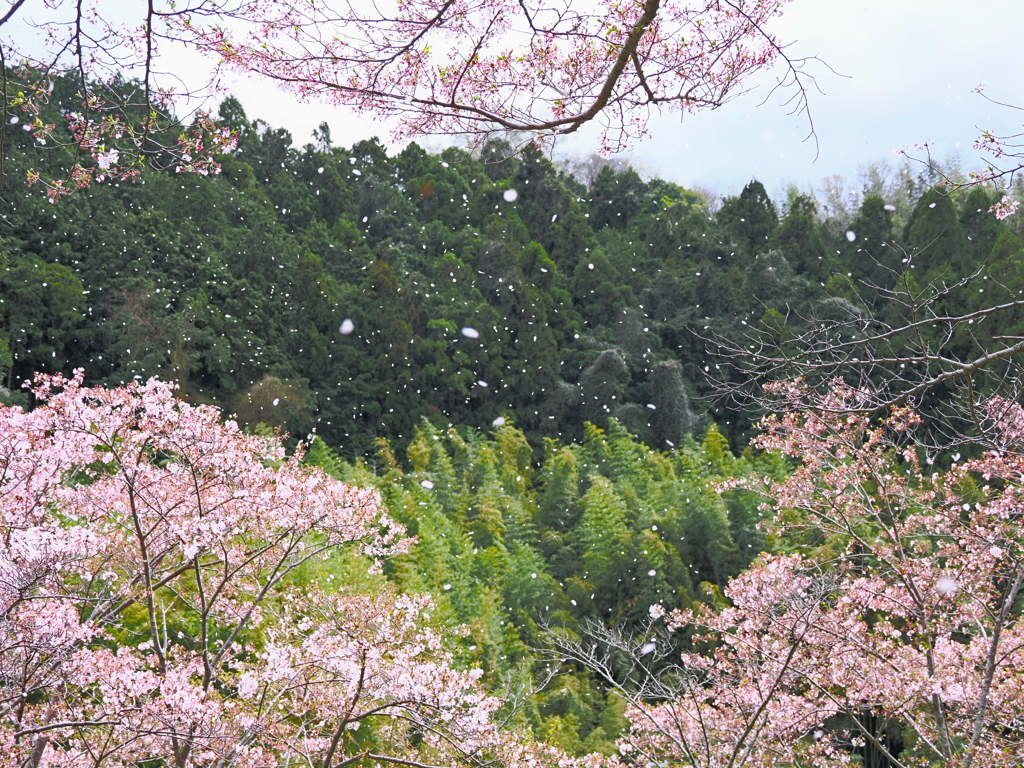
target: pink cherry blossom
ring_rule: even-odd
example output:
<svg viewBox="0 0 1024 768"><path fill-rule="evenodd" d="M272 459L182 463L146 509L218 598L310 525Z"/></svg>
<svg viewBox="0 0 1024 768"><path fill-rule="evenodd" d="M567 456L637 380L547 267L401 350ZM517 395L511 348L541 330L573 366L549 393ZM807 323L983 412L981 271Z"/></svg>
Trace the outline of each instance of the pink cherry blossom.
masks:
<svg viewBox="0 0 1024 768"><path fill-rule="evenodd" d="M103 152L97 154L95 159L98 167L103 170L108 170L119 161L119 153L117 149L111 149L111 150Z"/></svg>
<svg viewBox="0 0 1024 768"><path fill-rule="evenodd" d="M0 740L8 764L36 768L110 768L143 764L194 768L213 766L343 765L347 762L412 765L439 761L453 765L576 766L574 759L496 726L493 716L500 703L479 686L480 671L458 668L442 634L429 627L430 599L379 588L371 595L345 588L329 590L302 581L312 567L329 568L338 551L347 551L349 567L368 570L374 561L409 548L403 529L383 512L377 492L350 487L302 464L302 452L287 456L278 440L244 434L212 407L189 405L175 398L172 386L153 380L113 389L86 388L80 371L72 378L38 375L32 388L39 404L32 412L0 407Z"/></svg>
<svg viewBox="0 0 1024 768"><path fill-rule="evenodd" d="M726 607L673 612L663 618L669 628L697 627L698 639L713 640L709 654L686 654L673 684L677 693L655 702L634 699L627 714L632 724L622 750L646 762L717 766L832 765L849 763L855 748L879 764L996 767L1024 763L1024 739L1006 725L1024 718L1024 629L1018 609L1024 577L1024 535L1019 521L1024 489L1024 408L995 397L983 409L1001 439L1000 449L954 465L947 473L923 473L911 436L921 419L909 408L896 408L881 421L848 414L864 393L836 381L826 395L814 396L798 381L771 385L789 400L789 410L764 420L757 446L792 457L800 463L788 479L772 482L764 507L774 513L771 529L786 549L799 549L802 554L766 555L726 587ZM763 493L763 484L750 481L751 490Z"/></svg>
<svg viewBox="0 0 1024 768"><path fill-rule="evenodd" d="M1000 220L1005 219L1012 215L1018 210L1019 202L1012 194L1005 194L997 203L990 207L990 211Z"/></svg>

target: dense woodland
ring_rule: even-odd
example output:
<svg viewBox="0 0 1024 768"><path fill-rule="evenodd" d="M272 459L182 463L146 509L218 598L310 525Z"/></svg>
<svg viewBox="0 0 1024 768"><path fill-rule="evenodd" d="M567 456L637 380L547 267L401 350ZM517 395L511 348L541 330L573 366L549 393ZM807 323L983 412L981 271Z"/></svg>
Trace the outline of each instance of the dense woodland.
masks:
<svg viewBox="0 0 1024 768"><path fill-rule="evenodd" d="M59 153L40 151L31 133L8 126L5 175L3 350L0 369L12 394L32 372L85 368L90 381L114 384L151 375L178 382L185 398L220 405L247 425L263 422L303 437L312 429L348 458L373 454L376 437L403 449L424 417L436 426L488 427L500 416L524 431L539 457L543 438L579 441L586 422L604 427L611 416L651 447L665 449L708 426L708 333L737 334L780 313L795 321L852 312L886 313L887 295L866 285L893 290L912 253L911 287L963 277L985 263L1012 293L1019 278L1020 240L987 212L990 196L980 187L954 198L935 188L911 167L867 175L857 209L837 191L820 202L794 189L785 200L773 202L757 180L720 202L656 178L645 182L634 170L581 164L573 175L529 147L516 154L493 142L475 154L452 148L432 156L414 143L392 158L374 140L346 149L333 147L325 124L313 143L297 149L288 133L248 118L230 98L220 115L240 135L239 145L216 178L147 170L136 184L104 184L81 192L59 207L25 189L25 170L60 163ZM745 445L752 416L711 411L735 450ZM980 299L964 290L955 300L967 307Z"/></svg>
<svg viewBox="0 0 1024 768"><path fill-rule="evenodd" d="M19 384L33 373L85 369L87 383L111 385L154 376L177 383L186 401L219 405L249 429L318 435L306 459L348 482L379 487L389 512L418 538L412 551L389 560L384 575L403 590L434 594L441 621L468 626L459 657L482 667L495 689L538 677L548 626L584 633L589 622L641 628L652 604L678 609L721 599L720 588L762 552L791 546L759 530L759 499L743 490L720 493L713 484L730 476L784 477L792 466L777 454L744 450L755 413L713 401L711 335L740 337L750 327L789 332L814 319L900 312L896 296L984 271L975 282L944 297L950 314L995 302L1024 288L1024 249L1014 219L997 223L983 187L952 195L911 166L866 172L854 207L840 194L794 191L774 202L757 180L722 200L610 163L554 163L536 150L493 141L478 151L427 152L414 143L391 157L376 140L335 148L326 123L303 148L286 132L247 115L229 98L219 116L239 134L238 150L221 158L223 174L206 178L147 168L135 184L98 184L54 205L25 183L27 169L61 162L59 152L41 151L31 133L7 126L2 177L0 363L8 402L31 405ZM623 723L623 704L589 671L570 668L531 700L523 714L540 737L574 751L610 751ZM1017 317L996 317L974 336L1022 332Z"/></svg>

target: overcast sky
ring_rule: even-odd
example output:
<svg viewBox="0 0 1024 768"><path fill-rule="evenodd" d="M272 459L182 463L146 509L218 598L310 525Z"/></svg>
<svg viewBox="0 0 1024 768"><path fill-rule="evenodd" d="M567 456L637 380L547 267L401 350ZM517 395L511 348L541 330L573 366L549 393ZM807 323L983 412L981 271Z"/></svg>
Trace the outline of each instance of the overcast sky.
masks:
<svg viewBox="0 0 1024 768"><path fill-rule="evenodd" d="M812 93L810 107L818 142L804 140L810 127L805 115L790 116L776 97L759 107L769 89L763 86L714 112L687 116L681 123L678 114L667 114L651 122L651 138L635 146L631 154L642 171L688 186L709 187L723 193L735 193L753 177L761 179L775 196L790 182L804 189L816 187L825 176L841 174L854 184L858 165L894 158L893 151L910 144L931 140L941 161L958 147L967 168L979 165L972 144L981 127L1005 134L1020 131L1024 113L992 105L971 90L983 82L991 98L1024 106L1024 0L793 0L774 29L780 39L794 41L788 50L793 57L818 56L844 78L820 64L810 66L823 93ZM320 105L300 105L267 85L234 78L229 87L239 95L249 115L289 129L300 146L309 140L312 129L325 119L330 124L336 145L346 146L361 138L387 133L380 123ZM584 155L595 151L596 141L584 135L559 150ZM419 143L439 147L439 140L427 137Z"/></svg>
<svg viewBox="0 0 1024 768"><path fill-rule="evenodd" d="M950 152L962 151L964 164L974 168L978 155L971 147L981 127L1009 133L1019 132L1024 114L995 106L971 90L984 82L988 96L1024 106L1024 49L1019 38L1024 27L1024 2L1010 0L794 0L777 29L781 39L795 40L790 50L794 56L818 56L846 78L834 75L822 66L814 67L822 93L812 95L810 106L818 141L817 162L813 140L804 142L808 127L805 118L788 115L775 98L759 108L765 90L680 124L677 119L663 118L654 126L654 138L638 149L644 161L682 184L739 185L756 175L772 188L788 180L807 187L836 172L853 179L859 164L893 158L893 150L924 141L935 142L940 161Z"/></svg>

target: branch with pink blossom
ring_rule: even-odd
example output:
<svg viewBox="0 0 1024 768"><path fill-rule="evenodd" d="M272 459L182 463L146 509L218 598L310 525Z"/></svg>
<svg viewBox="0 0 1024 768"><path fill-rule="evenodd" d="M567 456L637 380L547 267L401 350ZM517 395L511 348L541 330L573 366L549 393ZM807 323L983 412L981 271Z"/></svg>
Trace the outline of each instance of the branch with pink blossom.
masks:
<svg viewBox="0 0 1024 768"><path fill-rule="evenodd" d="M782 66L776 86L792 93L786 103L796 113L808 114L808 93L816 84L806 59L793 58L770 29L787 0L648 0L644 2L556 2L489 0L399 0L373 5L315 0L237 0L183 4L152 0L138 19L121 21L98 2L55 0L41 17L30 19L18 2L0 20L0 31L20 24L42 37L41 45L28 45L17 36L0 39L0 62L16 62L17 87L4 81L6 111L31 115L49 100L54 79L69 73L78 79L78 117L70 120L76 156L66 176L47 180L33 174L53 200L96 181L133 178L141 160L168 159L179 171L215 172L215 154L231 148L231 137L217 135L201 114L182 142L157 142L174 107L203 101L218 91L216 76L226 68L265 78L307 99L397 119L399 137L433 134L485 136L497 131L516 131L538 141L575 132L591 122L600 123L603 149L617 152L645 134L651 110L669 109L689 113L718 108L740 93L754 74ZM217 71L210 82L182 84L176 72L167 72L163 49L182 45L210 56ZM126 97L110 86L122 74L139 79L139 93ZM54 141L53 125L32 127L41 142Z"/></svg>
<svg viewBox="0 0 1024 768"><path fill-rule="evenodd" d="M963 189L978 186L993 187L1000 197L989 209L998 219L1003 220L1015 214L1020 204L1014 191L1014 181L1024 168L1024 133L998 134L985 128L974 141L973 148L982 153L985 164L984 170L969 172L967 181L951 178L932 160L929 142L916 145L910 150L904 149L899 152L912 159L920 159L911 153L924 154L925 158L922 162L941 176L943 184L953 190ZM994 105L1021 111L1020 106L1004 103L991 98L985 92L985 87L983 83L972 90Z"/></svg>

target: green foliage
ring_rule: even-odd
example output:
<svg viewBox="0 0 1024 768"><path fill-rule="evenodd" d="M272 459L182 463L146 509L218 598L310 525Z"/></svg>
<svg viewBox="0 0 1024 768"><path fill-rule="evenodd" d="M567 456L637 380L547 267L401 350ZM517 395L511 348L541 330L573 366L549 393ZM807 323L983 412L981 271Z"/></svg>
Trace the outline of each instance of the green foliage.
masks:
<svg viewBox="0 0 1024 768"><path fill-rule="evenodd" d="M0 376L12 387L35 371L84 367L90 381L114 383L154 375L175 380L187 399L224 406L246 422L265 421L300 438L311 429L349 458L373 456L376 437L386 437L401 452L424 417L436 426L486 427L498 418L514 418L539 459L544 438L580 442L587 419L604 428L612 417L652 447L678 446L705 423L691 404L707 393L708 330L739 336L772 311L789 319L788 334L841 305L886 312L889 295L871 288L893 289L902 278L902 253L891 246L894 206L870 194L850 227L856 238L835 237L819 219L813 200L794 191L780 215L761 182L753 181L714 214L701 195L620 165L603 163L584 186L531 146L517 155L507 143L491 142L474 155L452 147L434 155L413 143L392 157L376 139L336 148L325 123L301 149L287 132L247 116L236 99L227 98L220 116L240 137L237 151L222 158L223 174L202 178L145 169L136 185L94 185L63 202L58 213L24 183L26 168L42 167L54 157L15 131L9 143L2 191L12 203L0 227L4 258L0 311ZM1006 227L987 214L987 193L977 189L963 200L913 187L921 196L903 231L917 285L968 273L986 259ZM720 409L713 414L735 449L743 444L751 416ZM254 404L252 397L276 380L296 388L276 406ZM74 88L60 84L42 120L56 123Z"/></svg>
<svg viewBox="0 0 1024 768"><path fill-rule="evenodd" d="M817 207L813 199L798 193L791 202L785 216L774 237L775 245L796 269L821 283L825 282L834 273L836 265L833 252L826 248L824 226L817 220Z"/></svg>
<svg viewBox="0 0 1024 768"><path fill-rule="evenodd" d="M761 550L763 542L756 525L761 513L753 497L736 490L721 496L712 483L725 477L780 472L771 458L733 457L723 436L712 426L701 445L688 438L670 454L651 451L611 418L605 431L587 424L584 442L563 444L548 438L540 465L535 467L525 432L507 424L485 433L468 428L439 429L424 419L406 448L407 466L401 467L387 443L381 443L374 473L364 463L349 464L320 440L313 443L306 458L337 477L378 487L390 513L407 526L417 543L410 553L387 563L387 576L407 591L428 591L436 597L438 618L467 627L462 642L468 658L483 666L495 687L520 674L541 675L545 663L532 649L544 646L543 626L562 626L573 633L590 620L634 628L644 621L652 604L688 610L696 600L710 599L703 590L737 575ZM563 675L532 699L534 730L576 750L610 751L622 725L622 705L581 669Z"/></svg>
<svg viewBox="0 0 1024 768"><path fill-rule="evenodd" d="M893 247L894 211L887 209L883 198L876 195L866 195L857 216L848 230L853 233L854 239L843 244L843 256L850 269L850 276L856 284L863 284L867 287L863 292L864 296L875 297L875 293L870 287L888 289L893 286L901 270L899 252Z"/></svg>
<svg viewBox="0 0 1024 768"><path fill-rule="evenodd" d="M36 257L19 255L8 263L0 276L0 291L3 297L0 313L3 330L3 346L0 350L0 368L6 375L5 386L10 389L13 371L58 371L67 360L77 358L74 348L83 342L88 331L85 327L83 286L81 280L66 266L56 263L47 263Z"/></svg>
<svg viewBox="0 0 1024 768"><path fill-rule="evenodd" d="M967 242L953 201L948 192L940 188L932 188L919 198L903 233L904 245L909 250L919 255L917 261L929 281L944 276L966 277L968 260Z"/></svg>
<svg viewBox="0 0 1024 768"><path fill-rule="evenodd" d="M778 226L778 217L776 209L761 182L753 181L746 185L738 197L725 199L717 218L719 222L748 255L752 256L766 250Z"/></svg>

